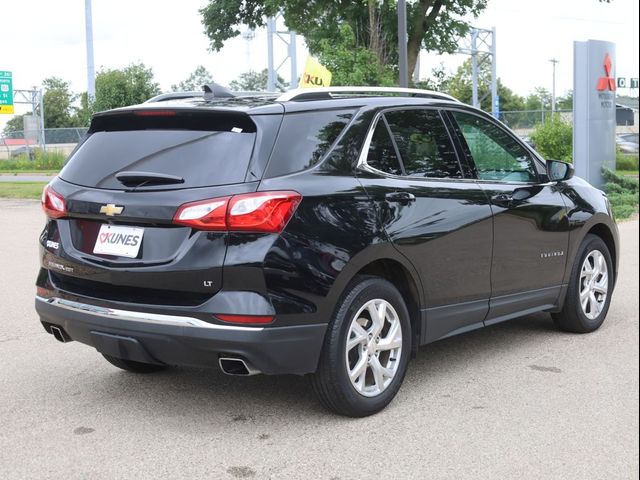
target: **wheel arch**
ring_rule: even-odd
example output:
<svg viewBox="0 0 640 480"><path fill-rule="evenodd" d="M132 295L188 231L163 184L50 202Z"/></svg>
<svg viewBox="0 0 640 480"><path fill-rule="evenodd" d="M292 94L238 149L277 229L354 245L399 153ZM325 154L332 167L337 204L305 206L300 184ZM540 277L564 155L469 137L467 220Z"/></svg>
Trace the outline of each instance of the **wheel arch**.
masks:
<svg viewBox="0 0 640 480"><path fill-rule="evenodd" d="M611 255L614 273L614 276L617 278L619 259L619 245L617 227L614 220L609 215L602 213L596 213L578 227L570 232L568 250L568 254L563 282L565 284L569 283L570 276L580 247L587 235L592 234L597 236L603 240L607 246Z"/></svg>
<svg viewBox="0 0 640 480"><path fill-rule="evenodd" d="M425 304L422 285L417 272L410 262L399 255L388 255L366 258L366 262L361 258L355 258L349 267L343 271L334 284L332 289L336 292L332 297L336 299L334 313L348 285L359 275L370 275L382 278L393 284L401 293L408 309L412 328L412 340L411 349L413 354L417 353L422 325L422 312ZM389 253L398 251L394 249Z"/></svg>
<svg viewBox="0 0 640 480"><path fill-rule="evenodd" d="M614 268L614 274L617 279L618 263L618 255L616 242L613 234L609 227L603 223L597 223L590 228L586 233L585 236L591 234L597 236L603 240L609 250L612 259L612 263Z"/></svg>

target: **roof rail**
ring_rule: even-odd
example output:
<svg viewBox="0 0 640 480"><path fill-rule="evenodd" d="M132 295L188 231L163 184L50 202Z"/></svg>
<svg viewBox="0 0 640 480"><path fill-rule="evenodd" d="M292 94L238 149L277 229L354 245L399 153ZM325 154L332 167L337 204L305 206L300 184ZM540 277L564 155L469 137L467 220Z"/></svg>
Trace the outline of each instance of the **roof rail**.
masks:
<svg viewBox="0 0 640 480"><path fill-rule="evenodd" d="M429 90L391 87L349 86L339 86L335 87L307 88L290 90L284 93L276 99L281 102L290 101L325 99L333 98L331 94L345 94L354 93L360 95L393 94L401 96L439 99L460 102L450 95Z"/></svg>

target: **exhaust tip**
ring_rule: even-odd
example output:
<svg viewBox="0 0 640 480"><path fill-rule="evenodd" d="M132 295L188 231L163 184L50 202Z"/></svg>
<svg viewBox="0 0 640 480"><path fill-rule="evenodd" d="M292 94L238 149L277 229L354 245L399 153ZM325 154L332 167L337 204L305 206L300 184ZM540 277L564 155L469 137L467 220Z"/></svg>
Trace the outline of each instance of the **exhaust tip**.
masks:
<svg viewBox="0 0 640 480"><path fill-rule="evenodd" d="M65 334L63 333L61 328L54 325L49 326L49 330L55 339L63 343L67 343L67 338Z"/></svg>
<svg viewBox="0 0 640 480"><path fill-rule="evenodd" d="M261 373L259 370L253 368L244 360L240 358L226 357L219 357L219 365L221 369L224 373L228 375L241 376L248 376L255 375Z"/></svg>

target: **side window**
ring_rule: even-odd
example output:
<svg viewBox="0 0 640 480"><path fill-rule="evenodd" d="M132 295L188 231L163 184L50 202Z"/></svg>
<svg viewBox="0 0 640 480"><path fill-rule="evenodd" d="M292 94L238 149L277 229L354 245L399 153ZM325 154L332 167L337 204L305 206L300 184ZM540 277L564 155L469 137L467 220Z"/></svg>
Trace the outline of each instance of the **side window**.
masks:
<svg viewBox="0 0 640 480"><path fill-rule="evenodd" d="M431 110L411 109L403 111L392 111L384 114L388 123L400 155L406 175L419 177L442 178L463 178L462 172L453 146L451 142L445 126L438 112Z"/></svg>
<svg viewBox="0 0 640 480"><path fill-rule="evenodd" d="M538 181L538 179L533 160L525 148L521 146L511 134L482 118L475 115L454 111L452 114L458 125L477 170L479 179L508 182L524 182L529 183Z"/></svg>
<svg viewBox="0 0 640 480"><path fill-rule="evenodd" d="M382 117L378 121L370 144L367 159L367 164L376 169L383 172L396 175L402 175L402 169L388 130Z"/></svg>
<svg viewBox="0 0 640 480"><path fill-rule="evenodd" d="M317 164L327 152L349 122L353 114L353 110L328 110L285 114L265 177L270 178L300 171L311 167Z"/></svg>

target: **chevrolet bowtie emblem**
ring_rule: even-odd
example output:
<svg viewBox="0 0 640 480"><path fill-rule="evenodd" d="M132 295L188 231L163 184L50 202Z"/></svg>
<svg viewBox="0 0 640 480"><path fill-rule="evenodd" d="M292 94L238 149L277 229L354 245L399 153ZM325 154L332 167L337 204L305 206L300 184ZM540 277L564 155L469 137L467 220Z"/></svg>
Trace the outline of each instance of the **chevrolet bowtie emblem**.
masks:
<svg viewBox="0 0 640 480"><path fill-rule="evenodd" d="M124 209L125 208L121 206L117 206L113 204L107 204L100 207L100 213L106 214L108 216L112 216L121 214Z"/></svg>

